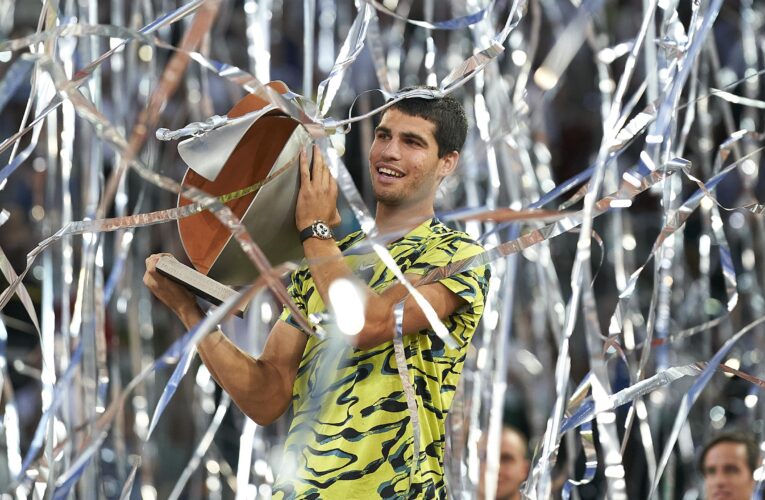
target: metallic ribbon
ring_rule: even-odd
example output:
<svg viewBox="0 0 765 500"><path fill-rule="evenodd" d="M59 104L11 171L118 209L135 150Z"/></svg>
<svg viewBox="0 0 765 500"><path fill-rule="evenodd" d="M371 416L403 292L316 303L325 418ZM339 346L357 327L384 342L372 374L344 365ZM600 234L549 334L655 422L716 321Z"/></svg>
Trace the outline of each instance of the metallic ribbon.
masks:
<svg viewBox="0 0 765 500"><path fill-rule="evenodd" d="M388 8L382 3L376 0L364 0L364 3L369 4L377 10L385 14L400 20L406 23L421 27L430 30L453 30L462 29L475 24L484 19L495 4L494 0L489 1L487 6L472 14L439 22L434 22L415 20L403 16Z"/></svg>
<svg viewBox="0 0 765 500"><path fill-rule="evenodd" d="M421 433L420 431L419 416L415 390L410 377L409 367L403 342L403 319L404 305L401 301L394 309L394 315L396 328L396 332L393 341L394 352L399 376L402 382L403 392L405 396L410 417L410 421L413 433L413 448L412 463L410 467L409 482L410 487L419 470L420 452L421 445L420 440Z"/></svg>
<svg viewBox="0 0 765 500"><path fill-rule="evenodd" d="M48 3L36 34L0 43L0 52L31 50L13 63L0 84L0 110L32 70L34 88L20 130L0 144L0 152L12 149L10 161L0 172L0 189L15 179L10 176L35 152L46 119L48 140L61 132L61 153L55 141L47 146L61 162L63 180L75 141L63 138L74 126L74 111L94 125L98 136L86 130L81 137L103 137L116 146L117 164L129 165L142 179L177 194L181 187L144 166L148 163L131 157L139 148L123 137L127 122L114 127L99 109L100 68L104 61L121 59L132 40L190 58L199 68L259 95L309 127L316 139L341 131L391 104L338 120L326 116L349 69L367 42L383 94L395 101L409 96L432 97L451 92L471 79L475 82L475 123L481 137L465 151L478 159L471 175L488 176L484 202L475 177L462 177L471 209L440 212L441 220L468 221L469 232L486 243L486 253L435 271L418 285L492 262L496 282L511 291L490 291L480 338L497 349L478 353L486 363L474 370L466 365L465 378L476 377L469 403L474 413L462 427L473 439L485 430L495 437L510 353L524 341L511 319L514 305L524 300L513 292L525 269L514 256L522 252L535 262L543 296L530 315L538 333L550 328L559 346L557 375L540 381L557 387L557 400L527 492L549 492L550 475L560 439L576 428L588 463L583 477L567 481L563 495L574 495L576 486L591 481L598 466L590 421L596 417L611 497L625 491L615 478L632 419L637 418L653 493L671 465L669 457L676 441L688 456L688 415L714 370L724 370L762 388L762 379L719 363L746 332L763 327L758 319L733 336L708 363L674 366L687 338L719 326L724 334L741 314L758 318L763 314L755 264L761 259L759 231L728 231L725 212L734 211L760 229L765 205L754 198L762 137L738 129L759 130L758 111L765 107L758 95L758 16L761 7L744 0L740 12L743 77L729 84L709 36L722 2L691 2L689 22L681 23L674 2L643 1L644 15L639 34L609 48L601 37L604 20L592 17L599 2L577 2L573 15L550 0L529 1L533 22L545 15L557 39L532 79L552 86L541 92L523 82L532 76L533 49L517 70L499 72L506 40L524 17L527 2L513 1L503 28L492 37L491 21L508 2L471 2L465 9L473 14L438 23L408 19L408 1L394 10L372 0L360 4L358 15L339 18L337 32L347 35L314 105L305 97L275 95L262 86L264 65L251 68L258 79L236 67L210 59L205 47L171 46L162 30L203 6L203 1L190 2L140 29L94 24L94 3L82 2L83 23L75 23ZM26 269L17 275L0 248L0 270L11 285L0 297L0 309L16 294L34 322L38 314L22 282L37 256L59 241L64 252L73 250L67 238L83 233L86 260L79 274L74 316L69 321L68 292L61 306L63 322L80 343L67 341L57 380L23 464L15 444L9 446L21 492L28 487L34 472L29 470L79 373L81 360L103 367L103 310L112 297L124 298L120 275L130 270L129 251L135 227L170 221L207 208L227 222L246 248L253 244L221 206L224 201L191 191L192 208L126 215L123 210L110 219L86 212L87 219L74 222L62 207L60 228L29 253ZM556 186L550 177L544 139L534 138L538 109L565 83L564 74L579 46L587 43L595 54L604 135L595 164ZM429 30L448 30L450 50L438 53L439 59L459 60L460 28L471 27L475 55L449 69L435 92L398 93L404 26L408 24ZM599 245L614 254L619 296L606 336L598 330L589 267L593 218L607 213L610 228ZM60 497L77 481L122 411L113 406L128 395L116 393L83 442L74 428L84 421L61 416L71 435L62 477L53 470L46 480L57 482ZM644 263L636 268L633 253L622 248L621 240L634 236L628 211L616 210L647 190L661 192L665 219ZM674 380L689 376L698 378L683 402L659 463L654 463L650 413L657 407L643 396L662 392ZM575 297L566 308L549 250L551 239L581 226L577 267L570 278ZM322 146L343 193L368 236L366 245L385 255L382 241L345 166L326 142ZM567 337L581 310L592 372L571 396ZM717 312L703 318L673 309L676 293L684 288L716 303L708 287L716 260L724 283ZM702 219L700 282L707 286L695 287L680 264L685 224L694 213ZM715 137L706 121L713 104L720 107L728 136L715 161L687 162L689 144L703 152ZM120 253L105 285L97 258L104 247L100 232L121 231ZM650 261L671 266L655 273L648 322L636 305L639 280ZM646 143L638 166L620 177L617 161L622 153L644 135ZM183 374L181 363L140 439L147 440ZM630 403L625 441L618 450L610 410ZM743 187L732 208L724 207L715 190L735 174ZM604 366L616 356L630 372L628 385L611 395L613 368ZM6 383L4 428L9 444L20 437ZM555 201L559 210L521 217L527 233L508 207L542 208ZM507 53L537 45L525 33L513 32ZM272 6L276 16L280 1L246 2L263 20ZM389 38L380 34L372 9L394 19ZM104 402L105 381L118 388L118 379L94 371L100 387L92 400ZM194 340L186 336L170 358L190 360ZM537 341L533 354L546 363L554 363L556 354ZM85 40L92 36L116 39L103 54ZM624 57L623 75L614 89L609 63ZM542 390L528 410L542 418L547 400ZM645 81L631 82L640 54L645 62ZM202 132L223 125L220 118L180 132ZM83 41L76 53L87 65L74 73L74 36ZM461 472L476 478L477 459L469 456ZM423 55L434 59L437 50L429 31ZM46 277L55 276L51 251L44 253ZM98 168L92 158L85 171L91 189ZM52 313L50 288L44 293L43 318ZM146 376L171 361L160 358L143 372ZM93 336L93 350L83 354L82 335ZM130 493L138 466L125 479L124 496ZM108 191L115 192L125 176L116 171ZM34 327L41 336L54 325L46 319ZM45 333L43 361L47 363L53 346ZM45 453L50 463L55 451L51 432ZM423 64L428 76L444 70L444 66ZM47 75L53 75L56 96L45 90ZM683 200L685 179L698 189ZM58 41L58 54L37 48ZM582 200L585 207L576 213L563 212ZM7 34L14 20L0 22L0 32ZM60 127L52 120L59 108L65 120ZM31 131L32 141L22 150L20 139ZM730 105L742 107L738 124ZM739 269L734 250L741 250L743 269ZM499 340L486 324L499 325ZM108 193L100 201L104 208L113 196ZM481 387L492 387L491 396L483 396ZM68 60L59 68L51 57ZM561 197L590 180L565 200ZM321 2L320 11L332 7L331 2ZM94 196L83 196L91 210ZM650 103L634 114L638 102ZM156 110L167 101L157 97Z"/></svg>

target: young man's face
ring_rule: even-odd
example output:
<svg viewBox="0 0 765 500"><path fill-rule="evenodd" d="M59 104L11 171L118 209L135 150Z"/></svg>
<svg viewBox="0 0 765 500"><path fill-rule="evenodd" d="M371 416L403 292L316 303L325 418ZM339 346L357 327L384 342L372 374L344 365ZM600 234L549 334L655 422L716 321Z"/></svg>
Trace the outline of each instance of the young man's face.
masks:
<svg viewBox="0 0 765 500"><path fill-rule="evenodd" d="M521 498L519 493L522 482L526 480L529 469L529 463L526 457L526 450L527 446L525 440L518 432L506 430L502 431L502 439L500 451L500 463L496 499L504 499Z"/></svg>
<svg viewBox="0 0 765 500"><path fill-rule="evenodd" d="M428 198L434 198L440 180L451 171L450 165L454 158L455 152L446 155L442 158L438 158L438 147L435 137L435 124L423 118L406 114L396 109L390 109L385 112L381 121L375 131L375 137L369 153L370 174L373 188L378 202L387 205L410 205Z"/></svg>
<svg viewBox="0 0 765 500"><path fill-rule="evenodd" d="M702 470L707 498L711 500L750 500L755 484L753 474L747 463L746 447L743 443L729 442L720 442L708 450L705 455Z"/></svg>

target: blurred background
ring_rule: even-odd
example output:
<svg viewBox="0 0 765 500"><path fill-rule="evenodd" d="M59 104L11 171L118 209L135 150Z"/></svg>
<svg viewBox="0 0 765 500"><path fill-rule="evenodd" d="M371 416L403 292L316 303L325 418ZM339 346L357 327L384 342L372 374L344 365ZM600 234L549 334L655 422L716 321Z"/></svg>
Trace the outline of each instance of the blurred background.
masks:
<svg viewBox="0 0 765 500"><path fill-rule="evenodd" d="M479 1L389 0L368 3L345 0L211 0L185 3L176 0L24 2L0 0L0 283L0 375L1 387L0 487L12 496L32 499L71 487L76 498L141 498L268 498L289 420L260 429L225 398L196 359L150 435L151 420L177 359L154 363L184 332L182 325L152 298L141 282L146 256L161 250L185 257L172 216L128 225L128 216L175 208L177 196L163 179L180 182L187 168L177 153L177 143L155 140L156 128L176 129L226 112L259 81L281 80L308 100L317 100L320 82L331 77L338 90L322 118L339 120L372 112L385 102L384 93L420 83L446 88L447 76L473 55L498 43L505 49L452 93L465 104L471 126L458 174L444 183L437 206L442 219L469 232L488 249L497 249L488 305L463 372L462 389L450 415L448 475L452 497L472 498L478 490L479 463L467 451L502 421L521 429L531 440L531 490L583 498L647 498L653 484L661 498L700 498L702 481L695 465L701 445L717 432L736 427L764 441L762 404L765 300L762 290L765 274L764 180L761 175L765 4L751 0L580 1L576 0ZM254 299L244 320L227 319L225 331L244 349L257 355L282 306L265 291ZM369 210L374 208L366 162L375 117L354 123L345 136L344 162ZM594 424L592 462L583 426L561 431L559 398L568 416L623 390L624 404ZM568 210L566 223L506 225L489 216L462 221L464 211L506 208ZM97 224L59 235L70 223L113 217L125 227L107 231ZM524 234L537 242L520 252L508 252L509 243ZM343 73L335 60L354 47L360 49ZM345 202L342 233L359 226ZM637 192L624 189L623 174L647 183ZM557 455L544 457L541 442L561 443ZM603 202L593 219L584 192ZM368 10L365 32L345 39ZM581 237L578 220L592 221L587 237ZM644 393L629 392L639 381L650 381ZM21 286L7 288L22 273Z"/></svg>

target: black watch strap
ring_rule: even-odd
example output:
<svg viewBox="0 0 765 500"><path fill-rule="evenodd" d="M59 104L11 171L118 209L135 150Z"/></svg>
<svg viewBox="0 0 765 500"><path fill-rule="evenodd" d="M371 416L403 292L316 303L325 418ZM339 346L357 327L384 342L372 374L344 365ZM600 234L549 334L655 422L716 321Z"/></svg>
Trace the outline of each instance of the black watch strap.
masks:
<svg viewBox="0 0 765 500"><path fill-rule="evenodd" d="M328 224L321 220L317 220L312 224L299 232L301 244L311 237L315 237L319 239L332 239L334 236Z"/></svg>
<svg viewBox="0 0 765 500"><path fill-rule="evenodd" d="M302 243L304 242L308 239L314 236L314 234L313 225L311 225L301 230L299 234L301 244Z"/></svg>

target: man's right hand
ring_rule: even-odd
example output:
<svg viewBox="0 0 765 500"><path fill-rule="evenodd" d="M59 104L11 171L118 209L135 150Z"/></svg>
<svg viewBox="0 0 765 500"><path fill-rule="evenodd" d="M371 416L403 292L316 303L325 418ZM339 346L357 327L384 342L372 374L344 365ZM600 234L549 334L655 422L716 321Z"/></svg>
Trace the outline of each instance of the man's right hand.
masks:
<svg viewBox="0 0 765 500"><path fill-rule="evenodd" d="M143 278L143 282L155 296L175 313L188 329L202 318L203 314L196 302L196 298L189 290L159 273L156 267L157 262L161 256L169 256L174 258L171 254L163 253L150 255L146 260L146 271Z"/></svg>
<svg viewBox="0 0 765 500"><path fill-rule="evenodd" d="M267 425L281 416L291 404L293 386L307 341L306 335L282 320L275 324L259 358L255 358L240 349L218 329L200 340L197 349L200 357L214 378L230 395L243 412L259 425ZM162 275L156 269L157 260L166 254L156 254L146 258L146 272L144 276L144 283L158 299L175 312L187 328L191 328L203 318L204 314L197 304L194 295L185 288Z"/></svg>
<svg viewBox="0 0 765 500"><path fill-rule="evenodd" d="M296 227L300 232L318 220L324 221L331 227L337 227L341 222L341 217L337 208L338 186L327 165L318 146L313 145L312 168L309 164L306 148L301 151L299 160L300 176L300 186L295 208L295 217Z"/></svg>

